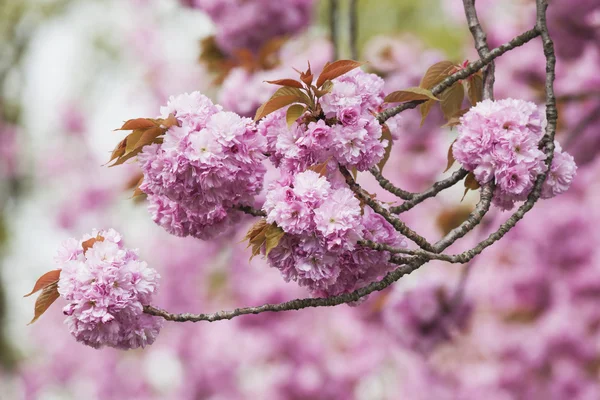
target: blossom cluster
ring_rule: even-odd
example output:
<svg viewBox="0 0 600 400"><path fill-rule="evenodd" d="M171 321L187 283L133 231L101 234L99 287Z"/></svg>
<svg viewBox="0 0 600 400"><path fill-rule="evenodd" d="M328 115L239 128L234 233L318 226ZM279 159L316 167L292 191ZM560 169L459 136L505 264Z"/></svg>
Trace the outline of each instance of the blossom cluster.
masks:
<svg viewBox="0 0 600 400"><path fill-rule="evenodd" d="M500 101L484 100L473 107L462 117L458 129L459 135L453 146L453 156L466 169L473 172L477 181L482 185L494 180L496 185L493 202L497 206L506 210L511 210L516 202L525 200L532 189L536 178L539 174L546 171L545 155L538 145L544 134L542 127L544 121L536 105L522 100L505 99ZM549 173L551 177L544 182L543 197L548 198L561 193L568 189L575 174L576 167L573 158L561 150L560 146L556 143L556 154Z"/></svg>
<svg viewBox="0 0 600 400"><path fill-rule="evenodd" d="M140 260L136 251L124 247L120 234L112 229L107 230L93 231L91 235L84 235L81 240L69 239L63 243L56 258L61 270L58 286L59 293L68 303L62 311L67 316L66 323L71 333L78 341L95 348L107 346L123 349L143 347L154 342L162 325L162 320L143 313L143 306L149 304L158 287L159 274L145 262ZM88 244L91 239L92 245Z"/></svg>
<svg viewBox="0 0 600 400"><path fill-rule="evenodd" d="M306 287L314 294L325 295L334 295L351 291L372 281L390 269L389 254L368 249L359 248L355 245L359 239L368 239L395 246L406 245L402 237L379 215L366 208L362 213L360 203L349 188L332 185L325 177L309 170L294 175L285 176L270 187L263 209L267 214L267 222L277 224L286 233L278 245L268 256L269 263L280 270L286 281L293 280Z"/></svg>
<svg viewBox="0 0 600 400"><path fill-rule="evenodd" d="M155 222L172 234L179 236L192 236L203 239L208 239L224 231L239 218L240 212L233 208L238 205L250 205L262 188L265 168L262 164L265 138L257 134L253 121L231 112L224 111L199 92L171 97L167 106L160 109L164 116L172 114L177 118L179 125L168 128L162 143L145 146L137 158L144 175L140 189L148 195L149 209Z"/></svg>
<svg viewBox="0 0 600 400"><path fill-rule="evenodd" d="M382 138L382 128L374 115L383 102L383 80L376 75L367 73L358 68L331 81L333 85L331 91L320 98L319 103L324 119L317 120L300 118L289 127L286 121L286 112L283 110L270 114L259 123L258 129L267 139L268 150L275 165L284 171L292 173L305 170L308 166L331 159L335 160L339 165L363 171L375 165L383 158L388 141Z"/></svg>
<svg viewBox="0 0 600 400"><path fill-rule="evenodd" d="M252 1L240 0L185 0L190 6L200 9L208 14L216 26L216 40L221 50L229 54L234 54L236 50L247 49L256 52L267 42L271 39L278 37L295 34L306 28L311 23L314 0L256 0Z"/></svg>

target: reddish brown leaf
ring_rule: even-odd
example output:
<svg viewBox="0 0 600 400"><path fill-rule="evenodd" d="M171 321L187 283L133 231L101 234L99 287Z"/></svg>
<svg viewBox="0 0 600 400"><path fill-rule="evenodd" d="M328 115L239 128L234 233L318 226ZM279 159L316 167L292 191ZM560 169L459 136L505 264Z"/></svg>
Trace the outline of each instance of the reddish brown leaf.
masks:
<svg viewBox="0 0 600 400"><path fill-rule="evenodd" d="M384 100L386 103L405 102L419 100L431 100L436 101L440 100L432 94L430 90L418 87L412 87L402 90L393 92L387 95Z"/></svg>
<svg viewBox="0 0 600 400"><path fill-rule="evenodd" d="M251 255L250 259L259 254L262 247L266 240L266 232L267 224L266 220L263 218L258 221L250 228L245 237L244 240L248 240L248 247L252 247Z"/></svg>
<svg viewBox="0 0 600 400"><path fill-rule="evenodd" d="M281 96L273 97L273 98L261 106L257 111L255 117L255 121L259 120L271 113L281 108L294 103L299 103L305 101L302 97L295 95L283 95Z"/></svg>
<svg viewBox="0 0 600 400"><path fill-rule="evenodd" d="M446 119L449 120L461 109L464 96L464 89L462 85L457 82L449 88L443 91L440 95L440 102L443 113Z"/></svg>
<svg viewBox="0 0 600 400"><path fill-rule="evenodd" d="M282 79L278 80L270 81L266 81L267 83L288 87L301 88L303 87L301 83L300 82L293 79Z"/></svg>
<svg viewBox="0 0 600 400"><path fill-rule="evenodd" d="M147 129L152 127L156 125L155 124L152 120L144 118L139 118L135 119L132 119L125 122L122 127L117 130L130 130Z"/></svg>
<svg viewBox="0 0 600 400"><path fill-rule="evenodd" d="M126 149L125 154L126 154L136 149L136 145L139 140L142 136L144 134L145 130L143 130L139 129L134 131L126 137Z"/></svg>
<svg viewBox="0 0 600 400"><path fill-rule="evenodd" d="M423 88L430 89L434 86L439 83L452 74L453 69L456 67L455 64L449 61L441 61L431 66L426 72L421 81L419 86Z"/></svg>
<svg viewBox="0 0 600 400"><path fill-rule="evenodd" d="M386 147L384 155L382 159L377 165L380 171L382 172L385 165L390 157L392 145L392 137L391 132L388 126L384 124L382 127L382 134L381 141L386 140L388 140L388 143Z"/></svg>
<svg viewBox="0 0 600 400"><path fill-rule="evenodd" d="M481 187L480 186L475 177L473 173L474 172L469 172L464 181L465 191L461 200L463 202L464 198L469 190L476 190Z"/></svg>
<svg viewBox="0 0 600 400"><path fill-rule="evenodd" d="M141 136L138 141L135 145L134 149L142 149L143 147L152 143L161 135L162 135L167 131L164 129L159 127L155 127L145 131Z"/></svg>
<svg viewBox="0 0 600 400"><path fill-rule="evenodd" d="M479 74L474 74L466 81L467 85L467 92L468 98L471 104L474 105L479 102L483 100L483 77Z"/></svg>
<svg viewBox="0 0 600 400"><path fill-rule="evenodd" d="M110 162L124 155L126 150L126 140L124 139L116 146L111 155L111 157L109 161Z"/></svg>
<svg viewBox="0 0 600 400"><path fill-rule="evenodd" d="M455 162L455 159L453 155L453 145L456 141L455 139L450 146L448 150L447 159L448 160L447 163L446 169L443 171L446 172L452 167Z"/></svg>
<svg viewBox="0 0 600 400"><path fill-rule="evenodd" d="M93 247L93 245L97 242L102 242L104 241L104 237L98 235L94 238L91 238L83 242L82 241L82 246L84 254L86 253L89 248Z"/></svg>
<svg viewBox="0 0 600 400"><path fill-rule="evenodd" d="M35 305L34 317L28 325L29 325L35 322L50 306L59 296L58 287L58 282L55 282L45 287L40 295L37 299Z"/></svg>
<svg viewBox="0 0 600 400"><path fill-rule="evenodd" d="M271 224L266 226L265 233L265 256L268 256L271 251L272 250L277 247L280 241L283 237L285 233L282 229L275 224Z"/></svg>
<svg viewBox="0 0 600 400"><path fill-rule="evenodd" d="M431 109L431 108L435 102L433 100L429 100L420 105L421 119L420 127L421 126L423 126L425 120Z"/></svg>
<svg viewBox="0 0 600 400"><path fill-rule="evenodd" d="M326 176L327 172L327 167L331 157L329 159L321 163L313 165L307 169L317 173L321 176Z"/></svg>
<svg viewBox="0 0 600 400"><path fill-rule="evenodd" d="M317 79L316 86L320 88L327 80L332 80L356 68L360 67L363 63L351 60L339 60L332 63L326 65L321 73Z"/></svg>
<svg viewBox="0 0 600 400"><path fill-rule="evenodd" d="M58 270L53 270L46 273L41 276L36 282L32 291L24 296L25 297L30 296L40 290L58 281L60 277L61 269L56 269Z"/></svg>

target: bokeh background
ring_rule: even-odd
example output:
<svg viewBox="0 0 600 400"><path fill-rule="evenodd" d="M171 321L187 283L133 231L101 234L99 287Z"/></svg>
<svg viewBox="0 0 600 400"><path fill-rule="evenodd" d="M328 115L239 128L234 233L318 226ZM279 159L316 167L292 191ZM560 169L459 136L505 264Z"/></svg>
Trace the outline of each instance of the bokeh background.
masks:
<svg viewBox="0 0 600 400"><path fill-rule="evenodd" d="M88 232L93 228L115 227L163 277L156 305L174 312L207 312L307 296L304 290L283 279L259 257L249 262L249 253L240 242L252 219L243 222L236 235L208 242L170 236L151 222L143 202L129 199L138 173L134 165L112 169L102 165L124 134L112 131L129 118L156 116L170 95L198 89L229 109L249 116L273 91L263 80L293 76L291 67L304 68L308 59L316 70L331 58L326 1L280 1L289 19L269 17L266 26L282 24L286 38L275 42L261 60L236 52L236 40L247 34L265 35L265 1L228 1L240 10L224 15L214 9L214 0L2 0L0 12L0 400L27 399L493 399L600 399L600 156L600 3L596 0L550 0L549 23L558 51L556 90L560 115L558 139L580 166L570 192L539 203L512 232L466 266L431 263L355 308L347 306L244 317L216 323L167 323L154 345L138 351L94 350L77 343L64 327L60 299L35 325L25 326L32 316L34 299L22 297L42 273L53 268L55 249L63 239ZM359 0L359 59L369 61L367 68L386 78L386 92L416 85L429 65L447 58L457 62L476 59L460 0ZM408 110L393 131L397 139L385 175L408 190L422 190L445 174L447 149L457 133L443 127L442 113L434 113L421 128L418 110ZM544 60L539 38L497 60L496 98L515 97L543 103ZM473 208L479 196L473 191L461 202L460 186L407 213L407 223L432 241L461 222ZM477 0L478 11L493 47L534 26L535 5L532 0ZM492 211L480 227L449 251L460 251L483 237L510 215ZM372 192L378 192L377 184L361 173L358 180ZM342 55L348 54L347 35L341 33ZM308 3L309 13L292 14ZM340 18L341 32L349 21Z"/></svg>

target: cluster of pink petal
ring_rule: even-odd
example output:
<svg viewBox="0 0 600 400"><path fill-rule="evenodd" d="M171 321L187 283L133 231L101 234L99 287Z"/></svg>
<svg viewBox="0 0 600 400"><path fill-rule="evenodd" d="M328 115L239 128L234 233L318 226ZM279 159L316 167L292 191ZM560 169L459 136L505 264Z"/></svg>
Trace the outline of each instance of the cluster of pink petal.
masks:
<svg viewBox="0 0 600 400"><path fill-rule="evenodd" d="M198 8L206 12L216 25L216 40L221 50L229 54L234 54L236 50L247 49L256 52L271 39L278 37L295 34L306 28L311 23L314 0L255 0L251 1L241 0L182 0L192 7Z"/></svg>
<svg viewBox="0 0 600 400"><path fill-rule="evenodd" d="M404 245L403 240L383 218L367 210L361 216L361 206L351 190L345 187L334 188L326 178L312 171L305 171L292 176L285 177L271 186L263 207L267 215L267 222L276 224L286 232L278 246L269 254L268 258L271 265L279 269L287 282L293 280L306 287L314 294L329 296L352 291L356 288L370 282L389 270L389 254L356 248L357 241L364 238L398 246Z"/></svg>
<svg viewBox="0 0 600 400"><path fill-rule="evenodd" d="M500 101L485 100L479 103L463 116L458 129L459 135L453 146L453 157L468 170L473 172L478 182L482 185L494 180L496 185L493 203L502 209L510 210L516 202L525 200L533 187L536 177L546 170L545 155L538 145L543 136L542 117L535 103L512 99L505 99ZM561 151L557 145L557 162L552 164L552 178L544 186L544 197L551 197L568 189L575 173L574 159Z"/></svg>
<svg viewBox="0 0 600 400"><path fill-rule="evenodd" d="M179 236L192 236L203 239L211 238L224 231L240 218L240 212L232 208L238 205L250 205L262 188L265 169L263 165L264 138L257 134L254 122L231 112L225 112L199 92L171 97L167 106L161 109L164 118L173 113L181 126L173 126L166 132L163 143L146 146L137 158L145 177L139 188L148 195L149 209L155 222L172 234Z"/></svg>
<svg viewBox="0 0 600 400"><path fill-rule="evenodd" d="M262 120L258 127L259 132L266 137L268 150L275 165L286 172L294 173L305 170L308 166L331 159L335 160L340 165L364 171L375 165L383 158L388 141L382 139L382 127L374 116L383 101L383 80L375 75L357 69L333 80L333 90L321 98L320 102L325 118L308 124L299 119L288 128L286 120L286 110L281 110L271 114Z"/></svg>
<svg viewBox="0 0 600 400"><path fill-rule="evenodd" d="M154 342L162 325L162 320L143 313L143 306L150 304L152 297L157 292L159 274L139 259L136 251L124 247L119 233L111 230L95 231L79 240L71 238L63 243L56 258L61 270L58 290L60 294L69 304L63 309L70 332L78 341L95 348L106 346L124 349L143 347ZM82 242L98 236L102 237L104 241L96 241L87 251L83 251Z"/></svg>

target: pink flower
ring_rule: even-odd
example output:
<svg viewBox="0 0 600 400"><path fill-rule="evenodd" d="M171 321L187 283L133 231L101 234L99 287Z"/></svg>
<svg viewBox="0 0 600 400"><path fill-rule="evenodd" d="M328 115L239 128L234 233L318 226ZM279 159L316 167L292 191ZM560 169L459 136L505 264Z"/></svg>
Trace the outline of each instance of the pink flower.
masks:
<svg viewBox="0 0 600 400"><path fill-rule="evenodd" d="M69 303L62 310L67 317L66 322L72 335L79 341L94 348L106 346L124 349L143 347L154 342L163 323L160 319L143 313L143 306L149 304L157 290L159 276L157 272L139 259L136 251L125 248L118 233L111 229L104 231L93 231L91 235L85 235L81 240L69 239L61 246L57 260L61 269L58 292ZM93 238L97 239L92 246L84 250L82 243Z"/></svg>
<svg viewBox="0 0 600 400"><path fill-rule="evenodd" d="M541 197L545 199L553 197L568 190L576 174L577 168L573 156L563 151L559 143L555 140L555 151L551 166L543 186Z"/></svg>
<svg viewBox="0 0 600 400"><path fill-rule="evenodd" d="M167 106L162 108L163 114L174 114L181 126L173 126L166 132L163 143L146 146L138 156L138 162L144 172L144 179L139 188L148 195L149 209L155 222L176 236L192 236L206 240L224 232L240 218L239 212L234 209L238 204L250 205L262 188L265 169L262 163L266 145L264 137L258 134L253 122L234 113L224 111L198 92L171 97Z"/></svg>
<svg viewBox="0 0 600 400"><path fill-rule="evenodd" d="M453 157L462 164L464 168L473 172L478 182L483 185L495 179L496 189L492 202L501 209L510 210L516 202L525 200L531 190L538 175L546 170L545 155L539 147L539 143L543 135L542 124L542 117L535 104L521 100L505 99L497 101L485 100L470 109L461 119L461 124L458 128L459 135L453 146ZM562 155L558 146L556 166L552 163L556 173L544 186L542 197L547 198L566 191L574 175L575 167L572 157Z"/></svg>

